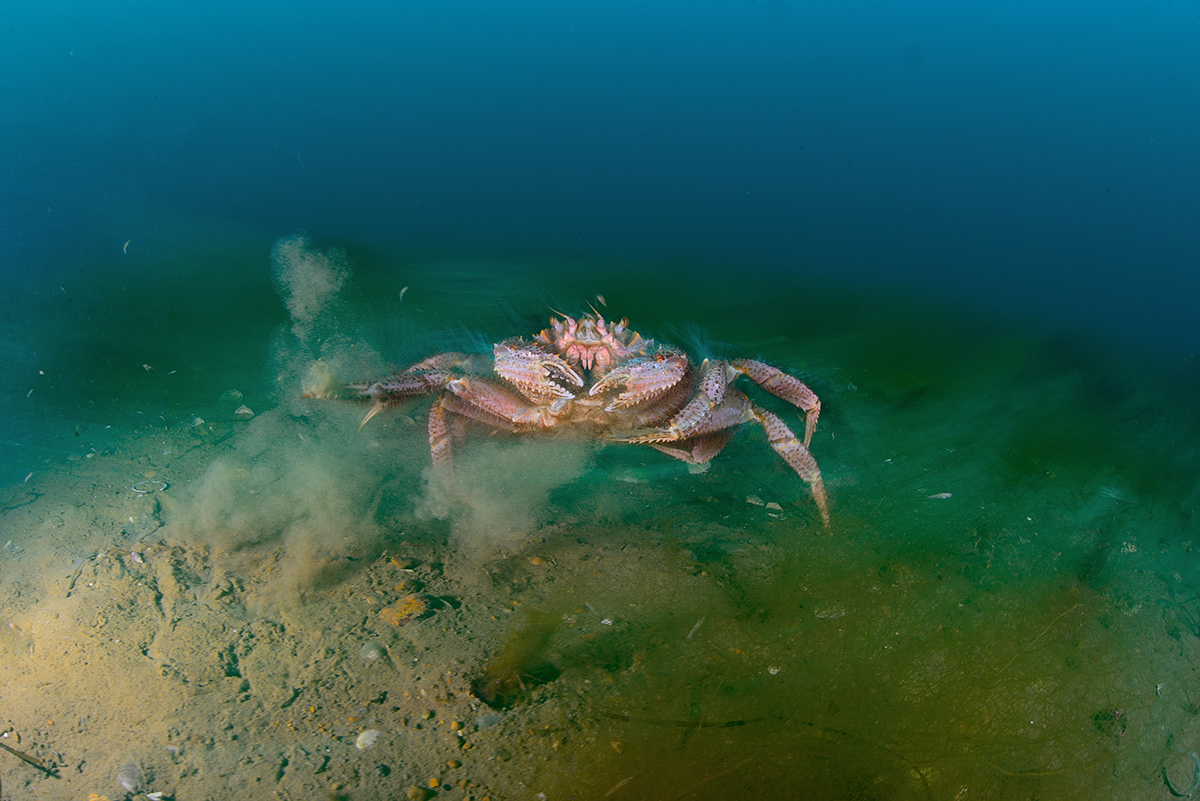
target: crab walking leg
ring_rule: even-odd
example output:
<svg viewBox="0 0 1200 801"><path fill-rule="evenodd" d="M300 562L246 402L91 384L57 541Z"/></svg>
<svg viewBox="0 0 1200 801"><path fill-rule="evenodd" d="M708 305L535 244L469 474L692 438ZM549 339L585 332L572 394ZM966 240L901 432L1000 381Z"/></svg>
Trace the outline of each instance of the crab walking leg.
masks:
<svg viewBox="0 0 1200 801"><path fill-rule="evenodd" d="M476 357L470 354L458 352L443 352L429 357L405 369L407 373L429 370L439 370L462 369L468 366Z"/></svg>
<svg viewBox="0 0 1200 801"><path fill-rule="evenodd" d="M421 370L415 371L411 370L371 383L358 383L348 385L348 389L355 390L359 397L372 399L374 402L360 423L360 431L373 417L404 399L439 391L454 379L455 374L442 370Z"/></svg>
<svg viewBox="0 0 1200 801"><path fill-rule="evenodd" d="M722 407L728 385L727 365L723 362L706 360L701 367L703 371L697 387L700 392L663 426L636 436L616 438L620 441L635 443L671 442L690 438L706 431L714 430L711 423L715 411Z"/></svg>
<svg viewBox="0 0 1200 801"><path fill-rule="evenodd" d="M451 465L452 459L451 439L444 406L444 396L440 396L432 405L428 417L428 429L431 457L434 464L440 464Z"/></svg>
<svg viewBox="0 0 1200 801"><path fill-rule="evenodd" d="M829 527L830 519L828 501L818 463L806 447L779 417L751 402L748 414L762 426L767 434L769 444L810 487L825 526Z"/></svg>
<svg viewBox="0 0 1200 801"><path fill-rule="evenodd" d="M652 447L661 452L692 465L700 465L705 464L717 456L729 442L733 433L732 429L727 428L707 434L697 436L689 440L670 443L647 443Z"/></svg>
<svg viewBox="0 0 1200 801"><path fill-rule="evenodd" d="M810 446L812 436L815 430L822 405L817 395L804 383L792 376L772 366L753 359L734 359L729 363L732 369L746 376L767 391L803 410L805 414L805 435L803 443L806 449Z"/></svg>
<svg viewBox="0 0 1200 801"><path fill-rule="evenodd" d="M457 402L450 407L459 414L483 420L479 413L485 414L488 418L499 421L507 427L534 426L551 427L554 423L556 414L563 407L558 403L547 405L530 405L526 400L504 388L484 380L465 377L448 382L446 389L455 395Z"/></svg>
<svg viewBox="0 0 1200 801"><path fill-rule="evenodd" d="M429 441L432 461L436 464L443 464L450 466L452 459L452 441L464 437L463 422L468 419L477 421L494 428L514 432L520 430L520 426L510 420L498 416L478 405L472 403L449 392L443 392L431 406L428 418Z"/></svg>

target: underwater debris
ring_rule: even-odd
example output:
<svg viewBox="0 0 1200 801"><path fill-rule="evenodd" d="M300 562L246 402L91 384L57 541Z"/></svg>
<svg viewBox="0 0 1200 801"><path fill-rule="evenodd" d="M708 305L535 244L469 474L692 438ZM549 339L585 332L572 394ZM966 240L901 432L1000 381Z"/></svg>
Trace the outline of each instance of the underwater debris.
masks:
<svg viewBox="0 0 1200 801"><path fill-rule="evenodd" d="M1170 776L1167 765L1164 763L1161 770L1164 782L1168 790L1173 796L1180 797L1191 797L1200 787L1200 758L1195 751L1186 752L1190 757L1193 764L1193 777L1191 783L1185 788L1181 789L1174 784Z"/></svg>
<svg viewBox="0 0 1200 801"><path fill-rule="evenodd" d="M375 642L368 642L361 647L360 652L360 657L367 661L372 661L385 660L387 657L387 651L385 647Z"/></svg>
<svg viewBox="0 0 1200 801"><path fill-rule="evenodd" d="M1120 707L1110 707L1101 710L1092 715L1091 720L1095 729L1103 734L1116 737L1123 737L1127 730L1128 724L1125 709Z"/></svg>
<svg viewBox="0 0 1200 801"><path fill-rule="evenodd" d="M418 595L408 595L380 610L379 616L383 620L397 627L432 613L429 609L429 605L423 597Z"/></svg>
<svg viewBox="0 0 1200 801"><path fill-rule="evenodd" d="M123 764L117 768L115 775L117 781L128 793L138 793L145 783L143 772L141 768L137 763L131 762Z"/></svg>

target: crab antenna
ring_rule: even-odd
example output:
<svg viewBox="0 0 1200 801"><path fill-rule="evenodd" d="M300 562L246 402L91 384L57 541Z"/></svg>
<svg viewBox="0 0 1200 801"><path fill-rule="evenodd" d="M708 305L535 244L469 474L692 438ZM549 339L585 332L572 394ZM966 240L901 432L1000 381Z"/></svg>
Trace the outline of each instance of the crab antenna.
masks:
<svg viewBox="0 0 1200 801"><path fill-rule="evenodd" d="M596 316L598 318L603 319L601 314L592 303L588 300L587 304L592 311Z"/></svg>

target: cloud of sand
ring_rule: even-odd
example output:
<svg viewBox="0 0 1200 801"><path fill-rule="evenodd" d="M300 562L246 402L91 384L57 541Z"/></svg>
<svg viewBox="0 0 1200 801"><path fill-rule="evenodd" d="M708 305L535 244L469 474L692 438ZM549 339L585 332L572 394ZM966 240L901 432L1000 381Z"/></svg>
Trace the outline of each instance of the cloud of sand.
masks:
<svg viewBox="0 0 1200 801"><path fill-rule="evenodd" d="M272 342L272 357L279 390L285 398L312 392L311 372L316 359L336 377L346 376L356 380L374 374L383 362L375 351L363 343L355 324L340 302L339 294L353 274L346 253L336 248L317 249L304 234L296 234L278 239L272 250L271 259L276 287L291 317L291 327L277 333Z"/></svg>
<svg viewBox="0 0 1200 801"><path fill-rule="evenodd" d="M292 319L292 333L302 343L309 345L315 333L351 273L344 252L336 248L318 249L302 233L278 239L271 252L276 285Z"/></svg>
<svg viewBox="0 0 1200 801"><path fill-rule="evenodd" d="M490 439L479 426L469 426L468 437L457 445L453 472L432 469L422 426L407 428L374 423L366 432L356 430L363 410L345 401L302 399L302 393L335 398L340 374L359 379L372 374L364 365L381 362L367 345L361 345L337 296L352 274L345 255L335 249L319 250L302 234L279 239L271 253L274 276L292 323L272 341L281 406L257 415L237 437L235 449L215 460L181 497L172 531L182 540L207 548L223 569L259 576L259 603L289 603L309 589L333 583L353 565L376 555L392 533L398 510L424 520L447 520L452 540L468 565L476 565L517 553L537 529L553 518L552 491L582 476L592 462L594 443L553 439Z"/></svg>
<svg viewBox="0 0 1200 801"><path fill-rule="evenodd" d="M333 404L328 415L302 400L256 416L238 437L236 449L213 461L201 476L179 492L177 505L170 516L170 534L186 543L205 548L221 569L259 578L260 603L295 601L304 591L334 584L356 565L376 557L386 534L377 519L385 478L400 458L375 446L355 429L356 410ZM411 455L412 490L416 491L420 454Z"/></svg>
<svg viewBox="0 0 1200 801"><path fill-rule="evenodd" d="M350 277L350 265L341 250L315 248L306 236L299 234L278 239L270 256L277 288L291 318L290 327L277 333L271 344L279 394L279 408L259 412L237 436L235 449L212 462L206 472L180 495L180 505L172 517L174 534L185 541L207 548L222 567L242 573L264 572L264 559L270 563L266 601L287 602L306 590L333 581L355 561L378 549L382 533L375 519L382 475L394 461L384 460L354 428L361 411L333 401L325 405L299 397L313 373L314 358L329 373L323 378L330 385L339 381L332 371L375 361L375 354L343 333L345 316L337 296Z"/></svg>
<svg viewBox="0 0 1200 801"><path fill-rule="evenodd" d="M539 526L551 521L553 510L549 497L555 489L576 480L586 472L592 461L595 444L576 440L540 440L479 440L466 443L456 451L453 476L439 468L429 468L425 475L425 489L416 510L419 517L444 519L450 523L453 541L468 560L478 563L507 556L521 550Z"/></svg>

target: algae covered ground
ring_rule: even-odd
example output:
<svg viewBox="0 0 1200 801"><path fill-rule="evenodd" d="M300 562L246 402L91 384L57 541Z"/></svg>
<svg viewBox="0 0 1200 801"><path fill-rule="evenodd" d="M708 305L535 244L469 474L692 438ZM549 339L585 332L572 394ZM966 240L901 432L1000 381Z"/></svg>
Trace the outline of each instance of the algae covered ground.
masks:
<svg viewBox="0 0 1200 801"><path fill-rule="evenodd" d="M1163 364L1104 342L879 288L837 287L763 275L750 282L692 265L547 264L339 251L292 236L269 248L233 241L182 257L150 252L103 281L84 271L54 287L28 287L8 328L12 371L3 393L6 477L0 496L0 724L1 740L46 768L0 752L3 797L242 799L891 799L1168 798L1192 788L1200 770L1200 590L1195 363ZM422 403L378 416L359 431L363 406L302 397L314 361L350 379L372 377L444 349L486 351L494 340L537 332L553 309L579 313L601 295L607 312L698 356L752 355L799 375L825 406L813 445L831 495L832 526L825 530L805 486L769 448L761 431L746 428L703 473L647 448L557 439L517 439L480 429L458 448L450 484L431 475ZM761 391L753 397L795 423L797 414Z"/></svg>

